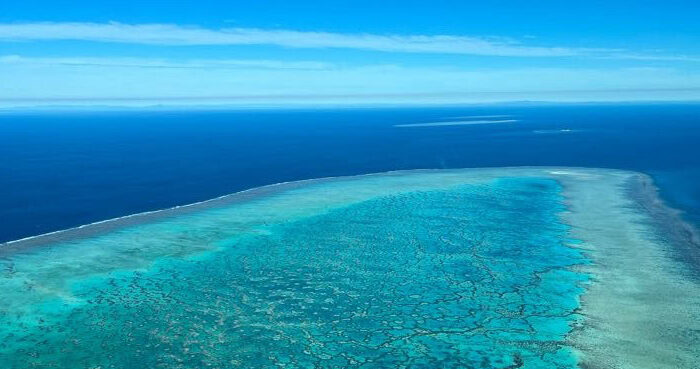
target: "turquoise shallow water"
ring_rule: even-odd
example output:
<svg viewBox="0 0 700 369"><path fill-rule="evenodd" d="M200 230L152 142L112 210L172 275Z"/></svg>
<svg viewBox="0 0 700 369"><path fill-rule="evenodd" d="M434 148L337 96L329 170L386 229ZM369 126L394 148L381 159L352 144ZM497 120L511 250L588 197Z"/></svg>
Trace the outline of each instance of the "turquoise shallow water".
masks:
<svg viewBox="0 0 700 369"><path fill-rule="evenodd" d="M140 228L117 231L119 242L137 245L120 254L93 258L91 270L105 272L88 273L67 263L61 265L62 274L43 272L37 260L50 263L52 253L60 253L61 247L33 251L31 256L4 259L0 291L6 296L14 294L17 300L0 303L0 363L3 368L58 367L63 368L396 368L575 368L577 355L567 346L566 335L579 320L576 309L587 277L571 267L588 262L578 249L569 247L568 227L558 217L564 209L559 183L546 178L503 178L489 182L384 194L356 202L292 216L276 215L276 220L257 224L252 232L206 226L195 221L159 225L159 240ZM161 252L177 241L184 244L202 244L202 250ZM163 241L158 256L150 259L144 249ZM26 301L17 294L18 289L26 289Z"/></svg>

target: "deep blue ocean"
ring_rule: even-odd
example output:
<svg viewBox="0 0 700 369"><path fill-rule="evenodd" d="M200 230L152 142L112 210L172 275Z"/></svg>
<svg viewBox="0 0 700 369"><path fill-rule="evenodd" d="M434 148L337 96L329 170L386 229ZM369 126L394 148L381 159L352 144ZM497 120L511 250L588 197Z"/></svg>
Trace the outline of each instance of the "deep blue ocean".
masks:
<svg viewBox="0 0 700 369"><path fill-rule="evenodd" d="M672 104L520 104L455 107L295 109L216 111L170 111L160 110L0 112L0 242L12 240L135 213L191 203L266 184L312 178L378 172L401 169L544 165L601 167L638 170L653 175L664 199L671 205L684 211L687 220L700 225L700 104ZM398 128L393 125L460 120L465 116L508 115L518 122L494 124Z"/></svg>

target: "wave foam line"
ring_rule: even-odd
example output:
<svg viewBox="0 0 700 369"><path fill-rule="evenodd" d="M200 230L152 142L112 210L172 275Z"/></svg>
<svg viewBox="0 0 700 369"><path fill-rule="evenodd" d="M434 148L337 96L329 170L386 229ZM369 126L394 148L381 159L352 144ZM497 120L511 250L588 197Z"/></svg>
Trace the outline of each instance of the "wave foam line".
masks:
<svg viewBox="0 0 700 369"><path fill-rule="evenodd" d="M511 123L518 122L518 120L514 119L505 119L503 120L466 120L454 121L436 122L424 123L406 124L402 124L394 125L393 127L401 128L414 127L423 127L446 126L450 126L473 125L490 124Z"/></svg>

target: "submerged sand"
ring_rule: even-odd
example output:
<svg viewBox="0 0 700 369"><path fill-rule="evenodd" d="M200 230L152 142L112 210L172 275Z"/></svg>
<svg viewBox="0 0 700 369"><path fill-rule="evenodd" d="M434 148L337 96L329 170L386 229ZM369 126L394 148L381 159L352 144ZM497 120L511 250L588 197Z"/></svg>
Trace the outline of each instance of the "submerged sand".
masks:
<svg viewBox="0 0 700 369"><path fill-rule="evenodd" d="M697 271L692 259L681 262L677 257L679 250L686 252L693 248L699 252L690 232L683 232L686 239L666 237L670 229L689 229L676 214L667 209L665 224L660 224L649 211L659 201L648 177L638 173L606 171L586 180L562 178L570 212L564 214L564 219L573 226L572 236L582 240L593 263L584 269L594 277L581 301L581 312L585 317L584 324L571 335L571 343L581 351L581 368L697 368L700 351L700 285L694 275ZM643 188L648 192L640 193L635 191Z"/></svg>
<svg viewBox="0 0 700 369"><path fill-rule="evenodd" d="M604 169L574 168L536 168L505 168L403 171L351 177L331 178L288 183L259 188L196 204L158 212L146 213L0 245L0 255L9 258L26 253L26 260L37 262L44 259L33 254L42 247L54 249L59 256L63 250L78 262L71 271L53 270L51 264L36 272L44 278L53 274L69 279L68 272L80 276L127 268L141 268L162 255L195 253L218 247L204 244L196 250L170 250L166 244L145 245L137 258L126 257L134 250L125 249L119 264L107 265L98 262L105 254L122 252L117 242L114 249L83 251L93 238L103 246L121 240L124 229L137 229L128 236L137 237L148 232L162 232L164 241L170 236L158 224L166 222L187 224L201 221L203 229L211 226L211 214L219 214L227 219L227 224L253 230L260 225L280 222L279 213L301 217L384 195L454 186L466 183L481 183L501 177L542 177L555 179L562 185L568 211L561 216L571 227L571 237L583 242L575 247L583 248L592 263L579 268L592 276L581 301L579 313L585 317L569 336L570 345L577 350L582 368L694 368L700 353L700 285L692 256L698 253L689 228L674 212L662 206L648 177L641 173ZM63 287L58 283L47 287L57 292ZM197 215L209 211L206 222ZM66 268L61 263L55 262L56 268Z"/></svg>

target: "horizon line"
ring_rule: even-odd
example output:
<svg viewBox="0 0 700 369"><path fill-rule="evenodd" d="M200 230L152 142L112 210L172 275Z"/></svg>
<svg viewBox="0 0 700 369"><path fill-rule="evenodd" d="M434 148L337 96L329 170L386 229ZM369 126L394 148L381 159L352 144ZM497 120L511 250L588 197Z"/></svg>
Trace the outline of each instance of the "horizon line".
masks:
<svg viewBox="0 0 700 369"><path fill-rule="evenodd" d="M196 104L188 105L162 104L140 105L29 105L4 106L0 105L0 113L23 112L81 112L136 111L148 111L152 110L165 111L176 111L189 110L193 111L220 110L266 110L289 109L328 109L399 108L444 107L518 105L584 105L588 104L611 105L642 105L647 104L651 105L664 104L700 104L700 96L695 98L683 99L660 99L598 100L594 99L586 100L529 100L525 99L515 100L458 102L430 102L424 101L386 102L302 102L242 104Z"/></svg>
<svg viewBox="0 0 700 369"><path fill-rule="evenodd" d="M233 95L189 96L185 95L175 96L136 96L132 97L120 96L84 97L77 96L55 97L0 97L0 103L23 102L90 102L113 101L138 102L143 101L161 101L165 102L172 101L195 100L243 100L266 99L315 99L372 98L410 98L423 97L427 98L436 97L472 97L486 95L526 94L537 95L551 93L613 93L636 92L700 92L700 87L684 87L672 88L621 88L599 89L555 89L522 91L512 90L490 91L456 91L434 92L396 93L353 93L319 94L245 94Z"/></svg>

